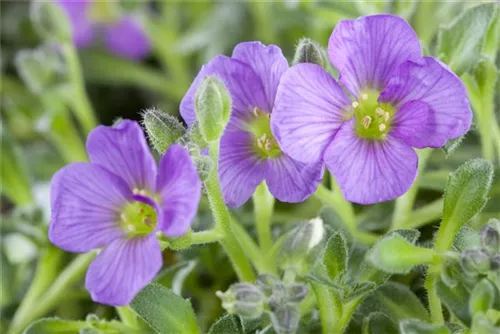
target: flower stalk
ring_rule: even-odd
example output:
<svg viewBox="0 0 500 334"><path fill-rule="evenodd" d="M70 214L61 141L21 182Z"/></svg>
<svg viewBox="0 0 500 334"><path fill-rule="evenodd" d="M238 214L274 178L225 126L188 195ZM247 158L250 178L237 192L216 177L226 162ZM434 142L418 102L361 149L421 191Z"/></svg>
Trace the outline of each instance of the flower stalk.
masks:
<svg viewBox="0 0 500 334"><path fill-rule="evenodd" d="M253 195L253 199L255 218L258 237L260 246L265 257L268 254L273 244L271 229L272 218L275 199L269 191L265 182L262 182L257 188Z"/></svg>
<svg viewBox="0 0 500 334"><path fill-rule="evenodd" d="M218 168L214 168L205 183L207 194L217 228L221 230L224 236L220 242L229 257L238 276L241 281L247 281L251 282L255 280L255 275L252 268L232 230L231 225L231 217L224 201L218 178ZM219 147L219 141L210 142L210 155L216 167L218 165Z"/></svg>

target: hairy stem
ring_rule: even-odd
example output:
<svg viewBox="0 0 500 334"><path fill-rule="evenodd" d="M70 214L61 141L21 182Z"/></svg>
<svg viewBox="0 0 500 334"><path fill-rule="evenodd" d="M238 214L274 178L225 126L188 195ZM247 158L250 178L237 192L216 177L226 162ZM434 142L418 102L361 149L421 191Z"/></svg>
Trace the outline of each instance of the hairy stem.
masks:
<svg viewBox="0 0 500 334"><path fill-rule="evenodd" d="M56 279L47 291L42 295L21 314L15 316L12 322L8 333L13 334L21 333L30 323L51 311L61 300L65 299L67 293L70 286L80 280L83 276L88 266L96 255L95 251L90 253L82 254L76 257Z"/></svg>
<svg viewBox="0 0 500 334"><path fill-rule="evenodd" d="M418 175L415 181L408 191L404 195L400 197L396 200L392 220L391 230L394 230L402 228L407 228L406 225L408 223L412 213L413 208L419 187L420 180L428 160L432 152L432 149L424 149L418 151L418 155L419 159L418 164Z"/></svg>
<svg viewBox="0 0 500 334"><path fill-rule="evenodd" d="M224 201L218 178L218 168L214 168L205 183L207 194L209 200L216 225L221 230L224 235L223 239L220 242L228 256L240 280L245 281L255 281L255 276L253 270L241 246L235 237L231 225L231 217ZM219 143L220 142L216 141L210 144L210 155L216 167L218 165Z"/></svg>
<svg viewBox="0 0 500 334"><path fill-rule="evenodd" d="M331 192L321 183L314 194L314 195L324 203L333 207L340 217L340 219L346 230L355 240L363 244L369 245L374 244L378 240L378 236L372 233L358 230L352 205L344 199L338 188Z"/></svg>
<svg viewBox="0 0 500 334"><path fill-rule="evenodd" d="M271 220L273 212L274 204L274 197L270 193L265 182L262 182L257 188L253 195L253 199L255 216L256 225L259 242L262 252L266 256L269 252L273 243L271 231Z"/></svg>

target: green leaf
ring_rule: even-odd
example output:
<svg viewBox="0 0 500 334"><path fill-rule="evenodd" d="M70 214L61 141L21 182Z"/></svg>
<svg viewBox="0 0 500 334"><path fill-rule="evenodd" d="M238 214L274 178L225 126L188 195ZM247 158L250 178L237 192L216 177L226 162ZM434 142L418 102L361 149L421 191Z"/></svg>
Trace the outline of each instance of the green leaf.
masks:
<svg viewBox="0 0 500 334"><path fill-rule="evenodd" d="M210 328L208 334L244 334L243 325L242 327L241 321L239 317L235 315L226 314L217 320Z"/></svg>
<svg viewBox="0 0 500 334"><path fill-rule="evenodd" d="M383 313L379 312L373 312L364 320L363 325L363 334L382 334L380 333L389 334L400 334L397 325L389 318Z"/></svg>
<svg viewBox="0 0 500 334"><path fill-rule="evenodd" d="M160 334L174 333L179 334L185 333L188 334L200 333L197 323L195 315L190 302L175 294L170 290L158 284L152 283L145 287L134 299L131 304L132 309L153 329Z"/></svg>
<svg viewBox="0 0 500 334"><path fill-rule="evenodd" d="M368 296L360 306L357 313L364 314L368 314L372 312L381 312L394 321L410 318L415 318L426 321L430 320L427 310L422 304L419 298L406 286L402 284L394 282L388 282Z"/></svg>
<svg viewBox="0 0 500 334"><path fill-rule="evenodd" d="M471 293L469 301L469 309L471 314L474 315L480 312L486 313L489 309L493 307L495 300L498 300L498 291L492 282L485 278L478 282L474 287Z"/></svg>
<svg viewBox="0 0 500 334"><path fill-rule="evenodd" d="M404 319L400 323L401 334L449 334L450 332L448 328L444 325L436 324L432 324L422 321L418 319Z"/></svg>
<svg viewBox="0 0 500 334"><path fill-rule="evenodd" d="M466 162L450 175L447 188L445 189L443 219L438 236L436 240L436 244L440 242L439 238L445 235L446 239L452 239L461 227L481 211L487 201L487 197L490 189L493 176L493 168L490 162L483 159L476 159Z"/></svg>
<svg viewBox="0 0 500 334"><path fill-rule="evenodd" d="M81 330L89 327L87 321L72 321L64 320L56 318L45 318L34 322L25 329L24 334L72 334L77 333Z"/></svg>
<svg viewBox="0 0 500 334"><path fill-rule="evenodd" d="M197 260L192 260L186 261L179 262L174 265L164 269L157 275L156 280L159 284L167 287L172 289L173 292L180 295L186 278L193 270L197 264Z"/></svg>
<svg viewBox="0 0 500 334"><path fill-rule="evenodd" d="M435 261L436 255L433 249L419 247L414 245L399 234L393 234L383 238L374 245L368 256L369 261L376 267L386 272L396 274L394 273L404 274L408 273L411 269L417 265L424 264L429 264Z"/></svg>
<svg viewBox="0 0 500 334"><path fill-rule="evenodd" d="M375 282L367 281L366 282L362 282L355 285L354 289L348 294L344 297L344 301L346 302L359 298L363 298L372 292L376 290L378 286Z"/></svg>
<svg viewBox="0 0 500 334"><path fill-rule="evenodd" d="M490 23L484 42L483 47L483 54L487 55L493 62L496 58L498 50L500 37L500 6L497 4L495 7L495 12Z"/></svg>
<svg viewBox="0 0 500 334"><path fill-rule="evenodd" d="M448 25L440 28L438 36L438 54L442 61L448 64L451 69L459 75L467 71L474 66L480 55L486 33L494 12L494 4L483 4L468 9Z"/></svg>
<svg viewBox="0 0 500 334"><path fill-rule="evenodd" d="M479 235L477 231L472 228L467 224L464 224L460 229L454 238L453 243L454 248L459 252L461 252L467 249L476 248L480 248L481 244Z"/></svg>
<svg viewBox="0 0 500 334"><path fill-rule="evenodd" d="M461 321L466 325L470 325L471 321L471 316L469 310L468 303L469 297L469 293L467 289L461 281L457 281L457 284L452 288L443 283L441 280L438 280L436 284L436 288L438 296L446 307Z"/></svg>
<svg viewBox="0 0 500 334"><path fill-rule="evenodd" d="M346 271L346 267L348 259L348 250L347 243L342 233L338 232L331 236L327 243L323 256L322 260L328 274L328 275L332 281L339 277L342 277Z"/></svg>

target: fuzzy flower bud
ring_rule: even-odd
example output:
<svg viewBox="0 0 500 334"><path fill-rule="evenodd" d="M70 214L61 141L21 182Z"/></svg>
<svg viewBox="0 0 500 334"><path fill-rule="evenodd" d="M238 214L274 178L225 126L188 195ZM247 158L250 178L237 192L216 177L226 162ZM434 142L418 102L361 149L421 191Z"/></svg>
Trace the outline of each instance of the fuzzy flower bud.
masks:
<svg viewBox="0 0 500 334"><path fill-rule="evenodd" d="M229 119L231 111L231 98L227 89L221 80L215 76L207 76L200 84L196 92L195 99L195 110L199 124L201 133L207 142L215 141L220 137Z"/></svg>
<svg viewBox="0 0 500 334"><path fill-rule="evenodd" d="M264 311L265 296L256 286L245 283L235 283L224 293L219 291L215 294L222 300L222 307L227 310L228 313L232 314L236 314L242 317L242 318L253 319L260 317Z"/></svg>
<svg viewBox="0 0 500 334"><path fill-rule="evenodd" d="M270 314L272 325L277 334L283 334L296 333L299 324L300 318L300 312L297 306L289 304L285 304L278 307L272 310Z"/></svg>
<svg viewBox="0 0 500 334"><path fill-rule="evenodd" d="M17 53L14 60L15 65L18 72L23 81L30 90L32 92L36 94L42 93L44 90L53 86L58 82L62 80L65 73L65 64L59 51L57 46L48 45L44 45L36 49L30 50L22 50Z"/></svg>
<svg viewBox="0 0 500 334"><path fill-rule="evenodd" d="M170 145L176 142L184 135L186 131L184 127L178 119L159 110L154 108L148 109L143 112L143 124L146 130L149 140L154 148L162 155Z"/></svg>
<svg viewBox="0 0 500 334"><path fill-rule="evenodd" d="M461 256L461 265L465 273L470 276L474 276L478 274L482 274L488 272L490 268L490 260L487 252L481 249L470 249L464 251Z"/></svg>
<svg viewBox="0 0 500 334"><path fill-rule="evenodd" d="M291 268L298 270L302 267L304 261L307 257L310 251L321 242L325 233L323 222L320 218L316 218L304 223L289 231L281 247L278 252L278 262L283 269Z"/></svg>
<svg viewBox="0 0 500 334"><path fill-rule="evenodd" d="M500 221L496 219L491 219L488 224L483 227L480 233L481 241L482 246L492 253L496 253L500 251Z"/></svg>
<svg viewBox="0 0 500 334"><path fill-rule="evenodd" d="M60 43L65 43L71 41L72 35L72 29L70 23L61 7L55 2L49 1L33 1L31 7L31 19L36 30L40 36L47 40L51 40Z"/></svg>
<svg viewBox="0 0 500 334"><path fill-rule="evenodd" d="M326 55L322 47L317 42L312 40L308 38L301 38L297 44L293 62L294 65L300 63L313 63L318 65L324 68L327 66L327 62Z"/></svg>

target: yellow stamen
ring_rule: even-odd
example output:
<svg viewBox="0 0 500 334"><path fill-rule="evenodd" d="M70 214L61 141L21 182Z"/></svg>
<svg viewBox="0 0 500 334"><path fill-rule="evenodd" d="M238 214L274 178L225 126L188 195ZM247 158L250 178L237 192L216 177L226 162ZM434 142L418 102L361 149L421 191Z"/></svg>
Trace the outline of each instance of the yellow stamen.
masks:
<svg viewBox="0 0 500 334"><path fill-rule="evenodd" d="M366 130L370 125L372 120L373 119L369 116L366 116L362 119L361 123Z"/></svg>
<svg viewBox="0 0 500 334"><path fill-rule="evenodd" d="M360 104L356 101L355 101L351 103L352 107L352 108L356 109L359 105Z"/></svg>
<svg viewBox="0 0 500 334"><path fill-rule="evenodd" d="M383 123L378 126L380 127L378 127L380 132L384 132L386 129L386 125Z"/></svg>

